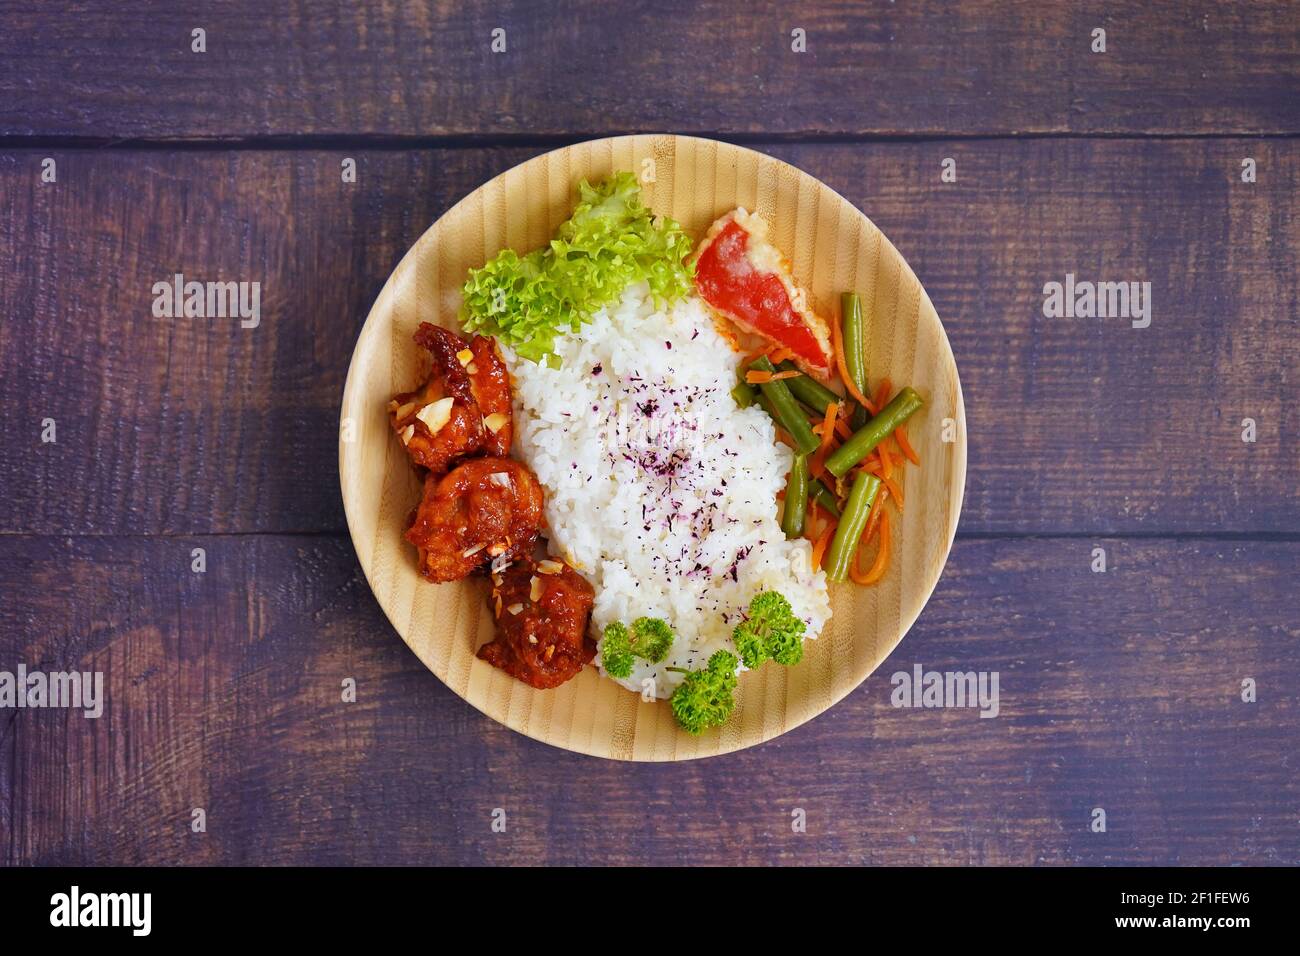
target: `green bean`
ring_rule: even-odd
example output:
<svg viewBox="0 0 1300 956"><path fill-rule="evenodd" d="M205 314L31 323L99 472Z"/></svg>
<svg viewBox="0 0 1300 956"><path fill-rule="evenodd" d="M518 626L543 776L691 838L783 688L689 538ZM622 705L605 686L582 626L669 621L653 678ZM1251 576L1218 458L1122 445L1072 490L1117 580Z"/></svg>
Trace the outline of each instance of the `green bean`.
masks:
<svg viewBox="0 0 1300 956"><path fill-rule="evenodd" d="M819 414L824 415L828 404L845 402L842 397L802 372L798 377L783 380L794 396ZM785 361L778 367L783 371L798 371L798 367L793 362Z"/></svg>
<svg viewBox="0 0 1300 956"><path fill-rule="evenodd" d="M858 393L864 396L868 395L868 385L865 352L866 325L863 319L861 303L856 292L844 292L841 297L842 340L846 369ZM850 419L850 426L857 431L872 418L866 408L856 404Z"/></svg>
<svg viewBox="0 0 1300 956"><path fill-rule="evenodd" d="M731 394L738 407L742 408L746 408L753 404L757 397L757 389L745 382L740 382L731 390Z"/></svg>
<svg viewBox="0 0 1300 956"><path fill-rule="evenodd" d="M813 479L810 484L810 493L813 499L834 517L838 518L841 512L837 496L832 489L819 479ZM774 409L766 396L760 390L756 394L756 403L775 421L779 421Z"/></svg>
<svg viewBox="0 0 1300 956"><path fill-rule="evenodd" d="M809 477L807 459L806 455L795 455L786 488L782 521L782 529L788 538L798 538L803 532L809 492Z"/></svg>
<svg viewBox="0 0 1300 956"><path fill-rule="evenodd" d="M836 478L842 477L852 468L860 462L901 424L923 405L923 401L910 386L904 388L870 421L846 440L843 445L826 460L825 467Z"/></svg>
<svg viewBox="0 0 1300 956"><path fill-rule="evenodd" d="M811 494L814 500L834 517L839 518L841 513L836 495L826 484L819 479L814 479L811 485Z"/></svg>
<svg viewBox="0 0 1300 956"><path fill-rule="evenodd" d="M853 561L873 503L881 483L879 478L866 472L859 472L855 479L832 540L825 555L823 565L828 581L843 582L848 575L851 563Z"/></svg>
<svg viewBox="0 0 1300 956"><path fill-rule="evenodd" d="M784 380L760 383L761 393L769 399L777 420L793 438L796 452L800 454L809 454L819 446L819 441L806 417L791 394ZM751 370L775 373L776 369L765 355L750 364Z"/></svg>
<svg viewBox="0 0 1300 956"><path fill-rule="evenodd" d="M866 329L860 300L856 292L844 292L841 298L842 343L845 365L853 384L862 395L866 396L868 387L867 374L865 359L865 343Z"/></svg>

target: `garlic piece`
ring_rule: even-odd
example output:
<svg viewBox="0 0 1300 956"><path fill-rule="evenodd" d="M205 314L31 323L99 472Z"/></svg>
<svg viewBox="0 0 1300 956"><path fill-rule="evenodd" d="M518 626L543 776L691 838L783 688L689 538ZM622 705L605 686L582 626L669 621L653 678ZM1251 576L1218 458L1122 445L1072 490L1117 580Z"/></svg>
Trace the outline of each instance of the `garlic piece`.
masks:
<svg viewBox="0 0 1300 956"><path fill-rule="evenodd" d="M417 419L424 423L432 434L437 434L449 421L454 400L452 397L446 397L424 406L416 415Z"/></svg>

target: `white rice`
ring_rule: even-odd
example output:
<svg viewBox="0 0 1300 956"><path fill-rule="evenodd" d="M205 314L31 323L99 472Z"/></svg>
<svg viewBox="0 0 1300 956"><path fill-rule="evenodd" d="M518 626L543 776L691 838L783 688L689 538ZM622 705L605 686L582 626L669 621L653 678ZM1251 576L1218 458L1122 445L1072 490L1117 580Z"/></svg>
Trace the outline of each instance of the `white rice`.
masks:
<svg viewBox="0 0 1300 956"><path fill-rule="evenodd" d="M550 550L576 567L596 589L592 631L597 638L608 623L648 616L666 619L677 635L668 659L656 665L638 658L631 676L618 682L632 690L668 697L685 676L668 668L699 669L717 649L734 650L730 634L754 595L769 588L782 592L809 627L805 637L816 637L831 614L825 575L811 569L811 546L805 539L787 540L779 526L777 498L791 465L791 450L776 441L772 421L758 406L740 410L731 396L740 358L718 333L699 299L691 298L665 308L656 307L644 284L629 289L618 306L600 312L580 332L566 335L556 343L561 366L552 369L506 355L515 380L516 455L532 467L546 491Z"/></svg>

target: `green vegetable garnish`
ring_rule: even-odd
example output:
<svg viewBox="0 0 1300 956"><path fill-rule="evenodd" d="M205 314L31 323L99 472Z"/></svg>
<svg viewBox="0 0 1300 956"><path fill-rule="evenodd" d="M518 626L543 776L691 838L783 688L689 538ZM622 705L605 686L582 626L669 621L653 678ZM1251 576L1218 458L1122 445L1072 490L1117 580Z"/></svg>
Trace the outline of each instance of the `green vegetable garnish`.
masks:
<svg viewBox="0 0 1300 956"><path fill-rule="evenodd" d="M754 669L769 659L786 666L797 664L802 658L803 649L802 636L806 628L805 623L793 613L790 603L783 595L774 591L764 591L755 596L750 605L747 619L734 628L733 639L741 659L747 668Z"/></svg>
<svg viewBox="0 0 1300 956"><path fill-rule="evenodd" d="M577 331L598 310L617 301L629 285L644 280L658 303L673 301L687 294L693 282L693 265L687 265L693 243L673 219L653 216L640 200L640 187L632 172L620 172L594 187L582 180L578 206L547 247L521 256L506 248L480 269L471 269L463 290L461 321L466 331L494 335L522 357L535 362L552 361L556 335Z"/></svg>
<svg viewBox="0 0 1300 956"><path fill-rule="evenodd" d="M710 727L724 723L736 706L733 693L737 683L736 670L737 658L723 649L712 654L705 669L688 673L670 699L670 708L678 721L690 734L699 735Z"/></svg>
<svg viewBox="0 0 1300 956"><path fill-rule="evenodd" d="M653 663L659 663L666 657L674 639L674 634L665 621L661 619L642 617L632 623L632 653Z"/></svg>
<svg viewBox="0 0 1300 956"><path fill-rule="evenodd" d="M634 658L639 657L654 663L662 662L666 658L675 636L665 620L646 617L642 617L634 621L630 630L620 622L613 622L605 628L601 645L602 664L607 673L616 678L624 679L630 676L634 663Z"/></svg>
<svg viewBox="0 0 1300 956"><path fill-rule="evenodd" d="M624 679L630 676L634 661L634 656L631 650L628 630L623 623L615 621L606 626L600 648L602 665L607 673L616 678Z"/></svg>

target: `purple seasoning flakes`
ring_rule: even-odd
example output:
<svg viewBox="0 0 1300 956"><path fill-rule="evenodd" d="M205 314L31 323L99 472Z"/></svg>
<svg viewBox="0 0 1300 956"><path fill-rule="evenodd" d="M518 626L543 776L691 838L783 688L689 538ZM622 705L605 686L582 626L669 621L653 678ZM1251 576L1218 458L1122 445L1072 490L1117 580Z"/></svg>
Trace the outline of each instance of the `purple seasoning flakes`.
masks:
<svg viewBox="0 0 1300 956"><path fill-rule="evenodd" d="M591 372L592 376L597 376L601 374L603 370L603 365L599 363L594 365Z"/></svg>

